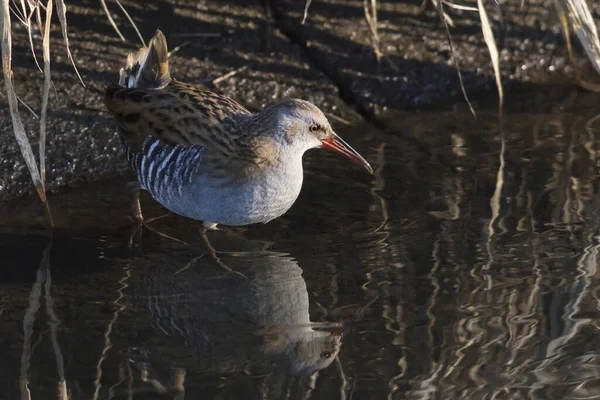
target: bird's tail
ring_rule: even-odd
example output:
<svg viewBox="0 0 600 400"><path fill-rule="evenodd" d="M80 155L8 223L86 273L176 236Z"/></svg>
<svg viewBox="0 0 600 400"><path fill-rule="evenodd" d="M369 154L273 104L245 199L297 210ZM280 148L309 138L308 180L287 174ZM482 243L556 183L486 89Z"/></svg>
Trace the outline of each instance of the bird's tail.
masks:
<svg viewBox="0 0 600 400"><path fill-rule="evenodd" d="M161 31L157 30L154 37L151 40L148 46L128 55L126 66L120 70L120 76L119 83L122 87L133 88L154 89L161 88L169 84L170 80L170 76L168 62L168 51L166 39Z"/></svg>

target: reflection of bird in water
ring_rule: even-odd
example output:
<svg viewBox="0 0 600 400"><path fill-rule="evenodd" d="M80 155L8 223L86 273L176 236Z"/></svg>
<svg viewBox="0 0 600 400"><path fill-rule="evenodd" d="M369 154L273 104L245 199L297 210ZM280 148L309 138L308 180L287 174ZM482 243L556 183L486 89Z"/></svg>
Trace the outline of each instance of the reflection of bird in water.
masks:
<svg viewBox="0 0 600 400"><path fill-rule="evenodd" d="M195 267L175 276L171 271L158 273L152 280L145 282L144 288L138 292L137 301L146 303L154 318L157 327L171 337L184 337L187 346L181 350L184 358L190 358L190 347L197 349L190 363L193 369L208 372L252 371L256 373L269 373L280 366L293 375L308 375L329 366L339 352L341 341L341 324L315 324L309 320L309 300L305 282L301 275L302 271L294 259L284 254L268 252L227 258L228 265L243 273L248 279L231 274L212 275L205 269ZM168 352L168 357L173 357L178 352L171 348L162 347L151 352Z"/></svg>

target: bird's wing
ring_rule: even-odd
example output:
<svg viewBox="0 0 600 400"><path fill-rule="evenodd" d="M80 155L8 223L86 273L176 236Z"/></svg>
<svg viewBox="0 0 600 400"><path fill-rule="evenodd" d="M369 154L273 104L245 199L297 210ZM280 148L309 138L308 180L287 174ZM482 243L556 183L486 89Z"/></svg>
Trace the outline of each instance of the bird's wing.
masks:
<svg viewBox="0 0 600 400"><path fill-rule="evenodd" d="M119 85L110 85L105 92L105 103L108 110L114 117L120 129L120 133L124 138L133 152L140 152L147 136L158 138L162 144L183 146L194 145L201 145L217 151L228 152L233 150L232 143L228 139L228 133L234 133L239 119L250 114L248 110L230 98L205 90L195 88L171 79L169 84L161 88L125 88Z"/></svg>

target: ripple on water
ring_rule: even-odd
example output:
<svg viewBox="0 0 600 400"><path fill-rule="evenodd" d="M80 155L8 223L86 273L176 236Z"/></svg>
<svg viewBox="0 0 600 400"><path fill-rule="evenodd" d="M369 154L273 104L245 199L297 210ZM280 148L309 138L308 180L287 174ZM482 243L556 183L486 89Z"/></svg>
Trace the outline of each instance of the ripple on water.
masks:
<svg viewBox="0 0 600 400"><path fill-rule="evenodd" d="M208 233L224 267L208 255L199 237L198 223L173 216L156 221L152 226L191 244L185 247L144 230L141 246L127 250L129 205L122 178L51 196L58 228L51 240L39 234L39 203L25 199L0 204L3 223L0 250L5 267L0 270L0 397L19 397L24 376L34 399L55 397L57 379L64 376L66 388L84 397L117 398L163 391L188 397L272 398L295 392L298 398L332 399L344 392L347 398L542 398L546 399L591 398L599 393L600 331L598 264L598 141L583 128L587 119L573 115L507 116L503 131L492 118L481 114L476 122L457 119L455 114L411 113L397 123L405 138L390 134L338 130L372 162L376 175L372 179L336 157L313 153L308 157L306 183L300 198L287 215L266 225ZM147 198L142 199L147 216L160 216L164 211Z"/></svg>

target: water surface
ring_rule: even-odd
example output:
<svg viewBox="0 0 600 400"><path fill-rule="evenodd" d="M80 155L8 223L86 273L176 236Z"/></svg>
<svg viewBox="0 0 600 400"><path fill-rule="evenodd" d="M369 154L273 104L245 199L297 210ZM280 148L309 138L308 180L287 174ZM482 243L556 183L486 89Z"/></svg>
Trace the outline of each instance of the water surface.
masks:
<svg viewBox="0 0 600 400"><path fill-rule="evenodd" d="M598 267L598 142L595 131L584 128L589 118L571 115L509 116L501 126L489 118L457 120L453 114L415 114L398 120L400 136L366 129L336 129L370 161L376 171L374 178L337 156L318 151L307 154L305 184L301 197L288 214L270 224L211 232L209 238L220 260L210 257L198 233L199 223L172 215L156 221L151 227L187 242L186 246L146 230L128 249L129 211L123 176L51 196L57 227L52 237L42 234L39 203L25 198L1 204L0 257L0 399L50 399L68 395L73 399L497 399L584 399L600 397ZM159 216L165 212L147 197L142 202L146 217Z"/></svg>

